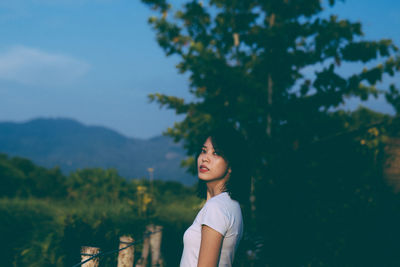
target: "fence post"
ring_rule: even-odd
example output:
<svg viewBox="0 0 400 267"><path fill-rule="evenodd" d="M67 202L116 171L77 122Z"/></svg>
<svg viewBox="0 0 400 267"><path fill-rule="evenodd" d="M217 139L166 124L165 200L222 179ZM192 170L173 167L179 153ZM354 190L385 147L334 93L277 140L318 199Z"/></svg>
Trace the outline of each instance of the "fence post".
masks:
<svg viewBox="0 0 400 267"><path fill-rule="evenodd" d="M146 233L144 235L142 250L141 258L138 261L136 265L136 267L143 267L147 266L147 262L150 249L150 238L148 234ZM154 232L153 231L153 225L147 225L146 228L146 232Z"/></svg>
<svg viewBox="0 0 400 267"><path fill-rule="evenodd" d="M82 262L99 253L100 249L96 247L82 246L81 249L81 262ZM95 258L82 265L82 267L98 267L99 263L99 258Z"/></svg>
<svg viewBox="0 0 400 267"><path fill-rule="evenodd" d="M150 237L150 244L152 260L152 266L163 266L162 258L161 257L161 253L160 248L161 250L162 231L163 227L161 226L154 226L153 224L153 229L154 235L153 233Z"/></svg>
<svg viewBox="0 0 400 267"><path fill-rule="evenodd" d="M127 248L119 251L118 258L118 267L133 267L134 259L134 246L131 246ZM134 242L133 238L129 236L121 236L120 238L119 249L121 249Z"/></svg>

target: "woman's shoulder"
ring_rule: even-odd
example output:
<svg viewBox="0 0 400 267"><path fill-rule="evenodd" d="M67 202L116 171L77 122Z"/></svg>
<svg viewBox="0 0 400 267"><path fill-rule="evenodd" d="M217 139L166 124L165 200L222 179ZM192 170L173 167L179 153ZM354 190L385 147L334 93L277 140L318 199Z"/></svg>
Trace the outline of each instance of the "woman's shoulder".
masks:
<svg viewBox="0 0 400 267"><path fill-rule="evenodd" d="M221 209L222 209L228 212L232 210L240 209L240 207L239 203L235 200L231 199L231 198L227 192L224 192L209 199L205 204L205 206L211 207L215 207Z"/></svg>

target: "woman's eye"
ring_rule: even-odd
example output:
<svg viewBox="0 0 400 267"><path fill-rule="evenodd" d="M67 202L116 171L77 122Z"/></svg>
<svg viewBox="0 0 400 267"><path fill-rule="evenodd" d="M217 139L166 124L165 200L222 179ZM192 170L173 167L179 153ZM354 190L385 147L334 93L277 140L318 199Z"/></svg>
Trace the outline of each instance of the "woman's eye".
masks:
<svg viewBox="0 0 400 267"><path fill-rule="evenodd" d="M214 155L218 155L216 156L220 155L218 153L214 151L213 154Z"/></svg>
<svg viewBox="0 0 400 267"><path fill-rule="evenodd" d="M206 153L206 151L207 150L203 149L202 148L201 153Z"/></svg>

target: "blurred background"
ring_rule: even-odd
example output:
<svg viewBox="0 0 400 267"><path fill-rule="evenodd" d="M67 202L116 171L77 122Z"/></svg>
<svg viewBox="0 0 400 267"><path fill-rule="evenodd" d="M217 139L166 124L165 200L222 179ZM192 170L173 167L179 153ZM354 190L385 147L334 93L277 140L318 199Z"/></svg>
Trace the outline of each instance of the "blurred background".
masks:
<svg viewBox="0 0 400 267"><path fill-rule="evenodd" d="M204 202L196 196L196 177L193 171L194 155L205 133L221 125L232 126L244 136L250 149L251 201L242 207L245 215L245 234L235 260L236 266L400 266L400 123L398 115L400 111L400 55L397 47L400 43L400 2L392 0L373 1L265 0L232 1L148 0L137 1L117 0L55 0L5 0L0 2L0 234L0 266L71 266L81 261L80 247L88 245L107 251L118 248L119 237L126 234L139 241L150 224L163 226L159 266L178 266L181 254L183 234ZM100 266L117 266L117 253L100 259ZM145 257L145 244L135 245L135 265Z"/></svg>

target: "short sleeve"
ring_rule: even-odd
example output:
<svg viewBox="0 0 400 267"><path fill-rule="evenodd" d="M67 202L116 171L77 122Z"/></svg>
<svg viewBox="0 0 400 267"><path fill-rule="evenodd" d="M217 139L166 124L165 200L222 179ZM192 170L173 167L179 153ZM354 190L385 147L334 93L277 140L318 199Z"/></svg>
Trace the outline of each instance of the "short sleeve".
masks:
<svg viewBox="0 0 400 267"><path fill-rule="evenodd" d="M204 212L202 217L199 222L202 225L206 225L210 227L218 232L224 236L225 236L229 228L230 223L229 214L226 209L220 203L216 202L208 202L204 207Z"/></svg>

